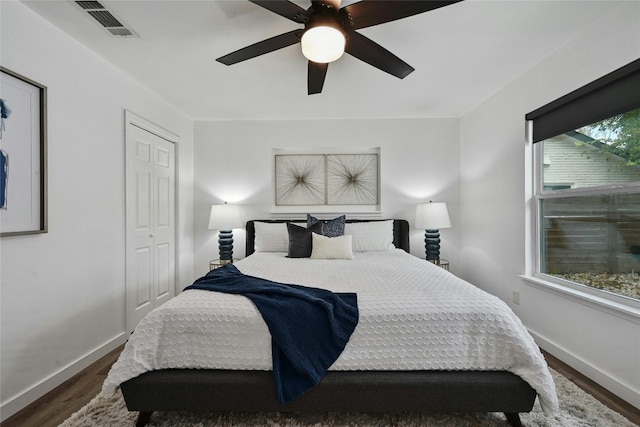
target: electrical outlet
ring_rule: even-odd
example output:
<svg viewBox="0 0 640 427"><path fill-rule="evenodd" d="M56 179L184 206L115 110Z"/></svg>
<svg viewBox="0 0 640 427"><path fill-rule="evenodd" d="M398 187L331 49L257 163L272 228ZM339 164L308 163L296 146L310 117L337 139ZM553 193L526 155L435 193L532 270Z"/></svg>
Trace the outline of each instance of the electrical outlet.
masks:
<svg viewBox="0 0 640 427"><path fill-rule="evenodd" d="M521 304L520 303L520 292L517 290L513 290L512 293L512 302L517 305Z"/></svg>

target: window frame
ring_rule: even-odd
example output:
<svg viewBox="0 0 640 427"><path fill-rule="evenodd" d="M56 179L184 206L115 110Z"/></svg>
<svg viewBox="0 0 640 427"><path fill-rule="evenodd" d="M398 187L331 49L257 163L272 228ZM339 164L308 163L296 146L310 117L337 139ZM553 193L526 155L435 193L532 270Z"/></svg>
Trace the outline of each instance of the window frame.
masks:
<svg viewBox="0 0 640 427"><path fill-rule="evenodd" d="M640 182L556 190L544 190L544 161L543 144L534 144L531 137L532 131L532 121L527 121L527 141L530 151L532 179L530 189L532 202L530 231L531 235L531 253L526 274L522 276L525 281L537 285L541 285L551 290L571 297L600 309L604 308L617 315L623 314L636 322L640 321L640 301L630 297L613 292L596 288L583 284L563 279L541 271L542 261L542 244L541 201L549 199L582 196L592 196L606 194L640 193Z"/></svg>

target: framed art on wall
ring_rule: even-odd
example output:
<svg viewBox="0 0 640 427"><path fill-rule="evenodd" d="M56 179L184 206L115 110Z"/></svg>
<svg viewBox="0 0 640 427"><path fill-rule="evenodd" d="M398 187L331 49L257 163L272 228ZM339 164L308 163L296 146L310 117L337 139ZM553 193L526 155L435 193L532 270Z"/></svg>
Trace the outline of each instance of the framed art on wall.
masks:
<svg viewBox="0 0 640 427"><path fill-rule="evenodd" d="M326 203L325 190L325 159L324 155L304 154L293 154L289 155L275 155L276 205L283 206L312 205L322 205Z"/></svg>
<svg viewBox="0 0 640 427"><path fill-rule="evenodd" d="M333 154L327 156L327 204L332 205L374 205L378 203L378 154Z"/></svg>
<svg viewBox="0 0 640 427"><path fill-rule="evenodd" d="M47 192L46 169L47 126L46 119L47 87L0 66L0 236L5 236L43 233L47 232Z"/></svg>
<svg viewBox="0 0 640 427"><path fill-rule="evenodd" d="M275 154L275 206L280 207L323 207L330 210L354 207L372 207L376 209L379 205L379 149L371 148L353 151L324 149L311 150L278 149Z"/></svg>

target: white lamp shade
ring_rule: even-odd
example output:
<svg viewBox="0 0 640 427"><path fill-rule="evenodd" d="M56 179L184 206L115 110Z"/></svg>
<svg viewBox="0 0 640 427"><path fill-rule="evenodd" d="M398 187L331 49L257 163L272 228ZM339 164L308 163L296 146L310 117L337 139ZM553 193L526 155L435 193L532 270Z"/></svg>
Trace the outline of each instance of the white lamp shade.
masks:
<svg viewBox="0 0 640 427"><path fill-rule="evenodd" d="M239 207L238 205L223 204L221 205L212 205L211 208L208 229L226 230L231 230L235 228L241 228L242 226Z"/></svg>
<svg viewBox="0 0 640 427"><path fill-rule="evenodd" d="M433 229L450 228L451 225L447 208L446 203L443 202L439 203L429 203L417 205L416 212L415 228L426 230L427 229Z"/></svg>
<svg viewBox="0 0 640 427"><path fill-rule="evenodd" d="M311 61L318 63L327 63L332 62L341 57L344 52L346 41L345 37L342 32L335 28L330 26L318 26L307 29L304 33L301 40L301 44L303 55Z"/></svg>

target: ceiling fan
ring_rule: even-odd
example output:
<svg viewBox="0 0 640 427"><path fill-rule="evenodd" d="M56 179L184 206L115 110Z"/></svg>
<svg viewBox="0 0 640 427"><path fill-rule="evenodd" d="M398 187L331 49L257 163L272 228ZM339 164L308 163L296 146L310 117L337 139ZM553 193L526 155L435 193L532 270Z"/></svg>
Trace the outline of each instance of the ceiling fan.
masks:
<svg viewBox="0 0 640 427"><path fill-rule="evenodd" d="M364 0L340 8L340 0L311 0L311 7L305 9L287 0L248 0L253 3L299 24L303 24L304 28L290 31L248 46L216 59L227 66L296 44L301 42L303 55L308 59L308 95L316 94L322 91L329 63L335 61L345 52L383 71L402 79L415 70L411 66L381 46L356 31L360 29L404 18L456 3L463 0L438 1L434 0Z"/></svg>

